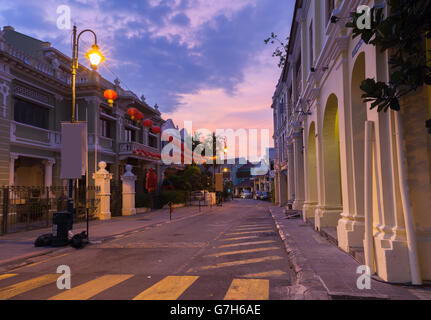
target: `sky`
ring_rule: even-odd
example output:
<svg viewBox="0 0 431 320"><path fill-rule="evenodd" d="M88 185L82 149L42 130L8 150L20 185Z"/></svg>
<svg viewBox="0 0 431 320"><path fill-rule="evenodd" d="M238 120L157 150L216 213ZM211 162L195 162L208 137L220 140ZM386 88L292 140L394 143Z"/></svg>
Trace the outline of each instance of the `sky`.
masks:
<svg viewBox="0 0 431 320"><path fill-rule="evenodd" d="M58 29L57 24L58 17L57 8L63 4L71 8L71 21L81 30L89 28L97 33L99 45L107 60L98 71L111 82L118 76L123 87L132 90L139 96L144 95L150 105L158 104L164 119L172 118L181 129L184 121L193 121L193 129L269 129L272 137L273 125L271 105L273 95L281 70L277 67L278 62L272 55L273 47L264 44L264 39L274 32L283 37L289 36L295 0L69 0L13 0L0 0L0 26L11 25L17 31L51 43L54 47L71 56L71 30ZM91 34L82 37L86 47L92 44Z"/></svg>

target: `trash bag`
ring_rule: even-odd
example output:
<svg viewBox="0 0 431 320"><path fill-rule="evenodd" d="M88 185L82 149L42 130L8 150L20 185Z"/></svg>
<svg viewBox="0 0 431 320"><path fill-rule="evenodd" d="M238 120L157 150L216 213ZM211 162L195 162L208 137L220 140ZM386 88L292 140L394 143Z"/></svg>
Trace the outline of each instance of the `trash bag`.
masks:
<svg viewBox="0 0 431 320"><path fill-rule="evenodd" d="M46 234L38 237L35 241L34 246L37 247L44 247L52 245L53 237L53 235L51 234Z"/></svg>
<svg viewBox="0 0 431 320"><path fill-rule="evenodd" d="M76 249L80 249L84 247L88 242L87 235L85 231L84 231L81 233L73 236L73 237L71 241L71 246Z"/></svg>

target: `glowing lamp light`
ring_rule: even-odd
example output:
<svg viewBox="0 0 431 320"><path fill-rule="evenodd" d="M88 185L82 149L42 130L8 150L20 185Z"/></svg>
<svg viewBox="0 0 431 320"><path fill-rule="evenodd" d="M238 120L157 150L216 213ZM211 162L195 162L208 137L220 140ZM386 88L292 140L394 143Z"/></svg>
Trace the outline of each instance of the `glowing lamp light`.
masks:
<svg viewBox="0 0 431 320"><path fill-rule="evenodd" d="M113 90L107 90L104 92L104 96L107 100L110 106L113 107L114 102L118 97L117 93Z"/></svg>
<svg viewBox="0 0 431 320"><path fill-rule="evenodd" d="M91 68L95 70L96 70L100 63L103 63L101 62L105 61L105 57L103 55L100 51L100 49L97 45L93 45L91 50L85 54L85 56L90 62Z"/></svg>

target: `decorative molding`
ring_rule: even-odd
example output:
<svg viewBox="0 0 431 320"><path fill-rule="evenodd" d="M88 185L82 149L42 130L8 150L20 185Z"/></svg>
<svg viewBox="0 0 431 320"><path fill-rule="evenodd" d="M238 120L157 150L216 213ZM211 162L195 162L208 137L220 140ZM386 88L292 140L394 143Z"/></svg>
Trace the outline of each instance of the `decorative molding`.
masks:
<svg viewBox="0 0 431 320"><path fill-rule="evenodd" d="M50 101L49 96L37 91L25 86L15 83L13 85L13 94L31 99L32 100L38 101L48 105L50 105Z"/></svg>

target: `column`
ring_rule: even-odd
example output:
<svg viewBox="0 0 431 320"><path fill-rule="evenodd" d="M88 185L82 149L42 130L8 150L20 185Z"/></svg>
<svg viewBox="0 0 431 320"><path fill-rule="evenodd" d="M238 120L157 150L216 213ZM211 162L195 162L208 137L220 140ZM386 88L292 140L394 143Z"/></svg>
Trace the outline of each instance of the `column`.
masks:
<svg viewBox="0 0 431 320"><path fill-rule="evenodd" d="M280 186L280 200L279 205L282 207L287 205L287 177L282 171L280 174L279 184Z"/></svg>
<svg viewBox="0 0 431 320"><path fill-rule="evenodd" d="M275 175L274 184L275 200L275 204L278 205L280 204L280 189L279 185L280 177L280 173L278 170Z"/></svg>
<svg viewBox="0 0 431 320"><path fill-rule="evenodd" d="M137 178L132 172L132 166L127 164L125 170L126 170L125 174L121 177L122 183L122 216L131 216L136 214L135 201L135 183Z"/></svg>
<svg viewBox="0 0 431 320"><path fill-rule="evenodd" d="M293 144L291 143L289 144L288 145L288 175L287 179L288 191L288 204L293 205L295 198L295 169L294 156L293 152L294 152Z"/></svg>
<svg viewBox="0 0 431 320"><path fill-rule="evenodd" d="M107 164L104 162L100 162L98 166L99 166L99 170L93 174L93 178L95 181L95 186L101 189L99 191L97 194L97 198L99 201L97 213L98 211L99 220L111 220L110 203L110 199L111 195L110 190L110 182L112 179L112 175L106 169Z"/></svg>
<svg viewBox="0 0 431 320"><path fill-rule="evenodd" d="M52 187L52 177L53 165L55 164L55 160L50 159L48 160L44 160L45 169L45 173L44 186L47 188Z"/></svg>
<svg viewBox="0 0 431 320"><path fill-rule="evenodd" d="M15 161L20 157L14 154L11 154L10 157L10 161L9 170L10 168L9 177L9 184L10 186L14 186L15 184L15 175L14 177L15 169Z"/></svg>
<svg viewBox="0 0 431 320"><path fill-rule="evenodd" d="M293 205L294 210L302 211L305 200L304 170L303 137L302 132L299 130L294 133L294 146L293 150L294 162L295 174L294 178L295 184L295 197Z"/></svg>

